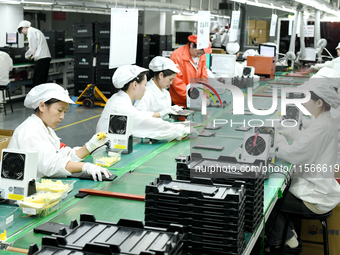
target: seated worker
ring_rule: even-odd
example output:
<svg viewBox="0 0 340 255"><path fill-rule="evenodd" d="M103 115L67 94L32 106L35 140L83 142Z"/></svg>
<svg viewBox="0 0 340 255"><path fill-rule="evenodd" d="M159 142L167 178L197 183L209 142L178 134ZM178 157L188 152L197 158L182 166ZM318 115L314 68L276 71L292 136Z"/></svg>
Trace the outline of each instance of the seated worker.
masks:
<svg viewBox="0 0 340 255"><path fill-rule="evenodd" d="M329 61L327 61L324 63L316 64L311 66L310 68L315 71L317 71L321 69L322 67L326 67L333 68L333 64L335 60L339 61L340 53L340 42L339 42L337 47L335 48L337 52L337 55L338 57Z"/></svg>
<svg viewBox="0 0 340 255"><path fill-rule="evenodd" d="M211 39L211 43L213 48L221 48L221 35L218 30L218 26L215 26L213 29L213 34Z"/></svg>
<svg viewBox="0 0 340 255"><path fill-rule="evenodd" d="M0 66L1 64L0 73L0 86L6 86L10 83L9 76L10 71L12 71L13 67L13 61L11 57L6 52L0 51Z"/></svg>
<svg viewBox="0 0 340 255"><path fill-rule="evenodd" d="M167 90L176 76L180 71L172 60L168 58L158 56L153 58L149 64L149 68L151 71L151 79L147 83L146 87L146 91L142 99L135 102L134 106L140 111L148 113L151 117L159 117L163 118L167 117L169 113L177 114L175 112L183 109L177 105L171 106L171 99L170 94Z"/></svg>
<svg viewBox="0 0 340 255"><path fill-rule="evenodd" d="M236 42L229 42L226 47L226 50L228 54L232 55L236 55L236 59L238 58L239 54L240 47L238 43ZM235 67L234 77L242 77L243 73L243 65L239 63L236 60Z"/></svg>
<svg viewBox="0 0 340 255"><path fill-rule="evenodd" d="M80 162L84 158L91 152L98 147L107 143L107 137L99 140L95 134L84 146L72 148L68 147L60 148L60 139L53 130L60 124L64 117L69 104L75 104L70 98L67 90L65 90L59 85L52 83L48 83L39 85L31 89L27 95L24 102L25 107L34 109L34 113L30 116L21 124L16 128L8 146L9 149L18 149L38 152L38 177L46 176L49 177L65 177L77 172L84 172L92 175L95 182L97 180L102 181L102 172L107 178L111 175L108 170L93 164Z"/></svg>
<svg viewBox="0 0 340 255"><path fill-rule="evenodd" d="M283 136L279 135L277 142L277 152L275 156L297 166L292 176L290 188L282 199L278 201L266 224L266 234L270 248L265 251L272 253L280 245L286 222L284 216L284 212L289 212L303 214L323 214L332 210L340 201L340 187L334 177L334 166L336 162L338 144L337 140L338 132L336 125L330 114L330 109L339 107L340 103L340 99L333 86L325 82L321 83L312 80L299 87L311 91L311 99L304 105L309 112L314 116L315 120L307 129L301 131L294 127L279 129ZM286 254L301 251L302 247L298 244L297 236L292 226L293 225L289 225L286 240L286 244L283 251ZM309 167L313 167L317 168L321 166L327 166L327 171L310 171ZM293 143L288 144L287 140Z"/></svg>
<svg viewBox="0 0 340 255"><path fill-rule="evenodd" d="M246 50L243 54L242 57L245 60L242 63L242 64L245 68L247 65L247 57L250 56L257 56L260 54L256 51L258 50L251 49Z"/></svg>
<svg viewBox="0 0 340 255"><path fill-rule="evenodd" d="M203 49L197 49L197 35L192 35L187 38L189 42L185 45L178 48L170 55L170 59L176 64L177 64L180 71L177 75L169 89L169 90L173 104L181 106L186 108L186 95L187 97L186 88L189 83L190 85L190 78L208 78L207 67L207 58L205 54L209 54L213 51L210 47ZM205 81L208 82L208 79Z"/></svg>
<svg viewBox="0 0 340 255"><path fill-rule="evenodd" d="M173 124L165 121L159 118L155 118L146 112L142 112L135 108L132 103L136 100L141 100L144 94L147 81L146 75L148 70L135 65L126 65L118 68L115 72L112 78L113 84L119 91L108 100L101 115L96 128L97 132L107 132L108 128L108 120L110 114L125 114L133 117L133 128L132 130L133 136L143 138L150 138L160 140L166 139L171 140L175 139L180 140L186 135L190 133L190 127L186 127L181 124Z"/></svg>

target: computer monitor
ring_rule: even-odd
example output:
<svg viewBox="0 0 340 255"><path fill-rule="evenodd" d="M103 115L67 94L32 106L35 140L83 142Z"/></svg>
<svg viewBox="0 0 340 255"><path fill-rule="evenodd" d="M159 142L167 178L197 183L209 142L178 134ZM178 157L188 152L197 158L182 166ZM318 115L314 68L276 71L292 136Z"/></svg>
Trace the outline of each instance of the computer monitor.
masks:
<svg viewBox="0 0 340 255"><path fill-rule="evenodd" d="M6 35L6 44L18 44L18 33L16 32L7 32Z"/></svg>
<svg viewBox="0 0 340 255"><path fill-rule="evenodd" d="M234 75L235 71L236 55L220 54L211 54L211 70L213 73L220 74L227 74Z"/></svg>
<svg viewBox="0 0 340 255"><path fill-rule="evenodd" d="M272 45L260 44L259 47L259 55L264 56L271 57L275 57L276 55L276 46Z"/></svg>

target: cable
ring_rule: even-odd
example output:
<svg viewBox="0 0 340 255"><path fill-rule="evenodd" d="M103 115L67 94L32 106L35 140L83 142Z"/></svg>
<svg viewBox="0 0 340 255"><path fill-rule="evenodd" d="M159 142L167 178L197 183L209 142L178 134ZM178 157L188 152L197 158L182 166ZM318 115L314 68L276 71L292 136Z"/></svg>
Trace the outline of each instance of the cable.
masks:
<svg viewBox="0 0 340 255"><path fill-rule="evenodd" d="M109 141L104 144L98 147L89 153L89 155L90 155L97 150L102 147L106 145L109 149L110 147L110 141Z"/></svg>

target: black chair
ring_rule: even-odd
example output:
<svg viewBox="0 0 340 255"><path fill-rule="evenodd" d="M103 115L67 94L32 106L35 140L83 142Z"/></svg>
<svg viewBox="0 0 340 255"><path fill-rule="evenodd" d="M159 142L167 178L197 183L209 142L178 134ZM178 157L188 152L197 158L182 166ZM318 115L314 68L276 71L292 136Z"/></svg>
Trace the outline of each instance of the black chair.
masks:
<svg viewBox="0 0 340 255"><path fill-rule="evenodd" d="M6 116L6 104L9 103L11 108L12 114L13 112L12 101L11 99L8 85L0 85L0 90L2 91L2 95L3 101L1 102L0 103L1 104L4 106L4 111ZM6 93L9 100L7 102L6 99L5 95Z"/></svg>
<svg viewBox="0 0 340 255"><path fill-rule="evenodd" d="M293 218L300 219L314 220L318 220L320 221L323 228L323 242L304 240L300 240L300 242L305 243L309 243L323 245L324 249L324 255L329 255L328 231L327 224L327 218L331 217L333 211L329 211L328 213L316 215L317 214L297 214L287 213L285 214L286 218L286 222L285 229L281 245L281 250L280 254L286 254L284 253L283 252L283 248L285 244L285 238L287 234L289 222L289 220Z"/></svg>

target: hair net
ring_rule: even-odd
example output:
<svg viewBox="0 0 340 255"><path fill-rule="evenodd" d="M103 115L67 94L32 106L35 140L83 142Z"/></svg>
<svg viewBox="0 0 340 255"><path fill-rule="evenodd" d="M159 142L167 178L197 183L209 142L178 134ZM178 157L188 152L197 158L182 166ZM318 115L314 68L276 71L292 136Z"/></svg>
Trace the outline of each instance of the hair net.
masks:
<svg viewBox="0 0 340 255"><path fill-rule="evenodd" d="M163 71L168 69L176 73L179 73L180 71L177 67L178 65L174 63L171 59L165 57L157 56L153 58L149 64L149 69L155 72Z"/></svg>
<svg viewBox="0 0 340 255"><path fill-rule="evenodd" d="M240 48L239 44L236 42L229 42L228 44L227 42L226 49L227 53L233 55L237 54L239 52Z"/></svg>
<svg viewBox="0 0 340 255"><path fill-rule="evenodd" d="M217 30L218 32L218 26L214 26L212 30Z"/></svg>
<svg viewBox="0 0 340 255"><path fill-rule="evenodd" d="M250 49L246 50L243 54L243 58L246 59L247 59L248 56L257 56L259 55L257 51L253 49Z"/></svg>
<svg viewBox="0 0 340 255"><path fill-rule="evenodd" d="M221 28L220 32L225 32L227 30L225 28Z"/></svg>
<svg viewBox="0 0 340 255"><path fill-rule="evenodd" d="M118 89L123 88L123 86L137 77L140 73L148 71L148 69L143 68L136 65L126 65L118 68L115 72L112 78L113 85Z"/></svg>
<svg viewBox="0 0 340 255"><path fill-rule="evenodd" d="M340 49L340 42L339 42L336 48L334 49Z"/></svg>
<svg viewBox="0 0 340 255"><path fill-rule="evenodd" d="M45 83L47 84L42 84L34 87L30 90L26 97L24 101L24 106L28 108L36 109L39 105L40 102L45 102L53 98L68 103L74 104L74 103L69 96L69 92L59 85L54 83Z"/></svg>
<svg viewBox="0 0 340 255"><path fill-rule="evenodd" d="M197 46L197 35L191 35L189 36L188 37L188 41L191 42L195 43ZM208 48L204 48L204 52L207 54L211 54L212 52L211 44L209 41L209 46Z"/></svg>
<svg viewBox="0 0 340 255"><path fill-rule="evenodd" d="M310 79L310 80L302 85L301 85L297 88L305 89L311 91L312 91L326 102L332 107L336 109L337 108L339 107L340 103L340 97L337 93L332 85L326 82L325 81L321 82L317 79Z"/></svg>
<svg viewBox="0 0 340 255"><path fill-rule="evenodd" d="M323 67L314 75L310 78L317 79L321 82L326 82L334 87L339 88L340 88L340 73L335 70L335 69L327 67Z"/></svg>
<svg viewBox="0 0 340 255"><path fill-rule="evenodd" d="M28 20L24 20L20 22L18 26L18 28L25 27L30 27L31 26L31 22L27 21Z"/></svg>

